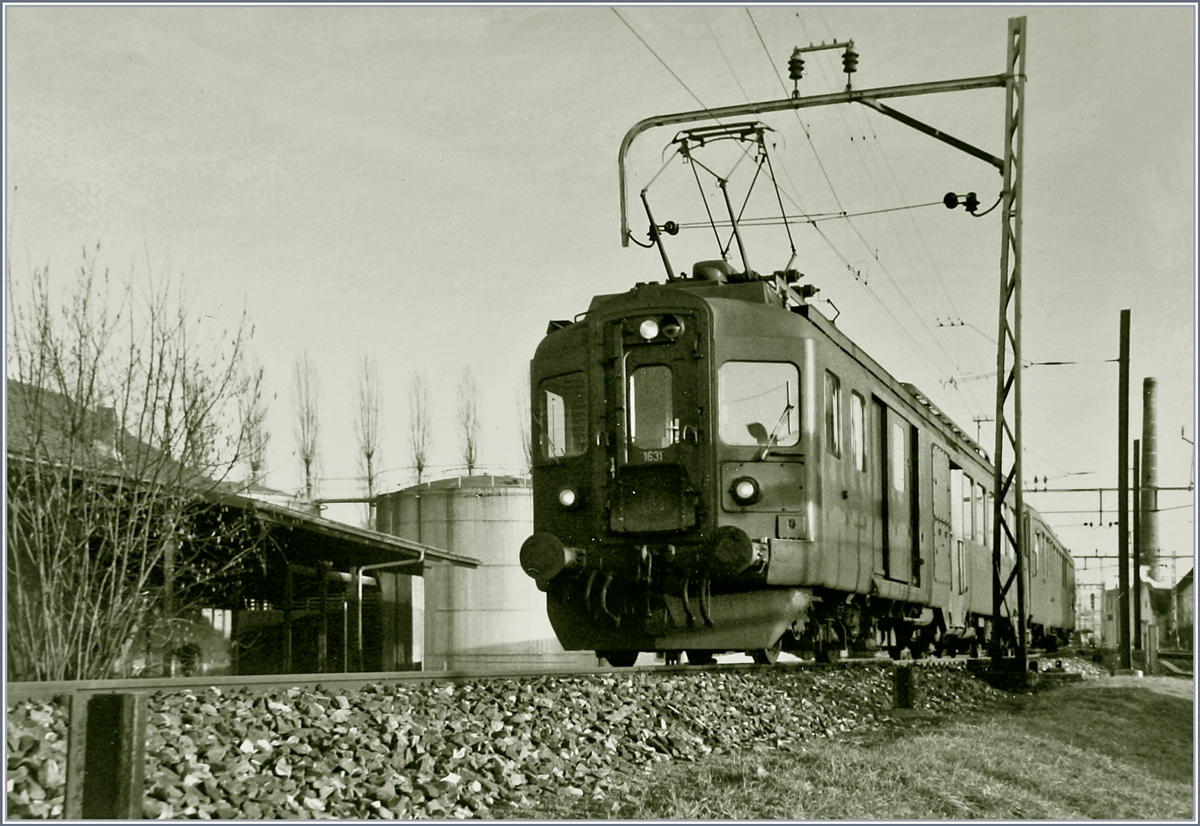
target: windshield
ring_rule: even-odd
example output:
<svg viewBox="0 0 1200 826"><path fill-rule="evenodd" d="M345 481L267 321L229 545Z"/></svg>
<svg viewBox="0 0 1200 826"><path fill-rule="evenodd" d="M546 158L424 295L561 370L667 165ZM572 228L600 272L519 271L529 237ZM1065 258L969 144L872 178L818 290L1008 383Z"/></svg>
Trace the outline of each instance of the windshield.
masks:
<svg viewBox="0 0 1200 826"><path fill-rule="evenodd" d="M630 440L635 447L643 450L664 448L674 444L672 372L666 365L649 365L639 367L633 371L629 378L628 400Z"/></svg>
<svg viewBox="0 0 1200 826"><path fill-rule="evenodd" d="M798 444L800 436L799 418L799 370L794 364L774 362L734 362L722 364L719 373L720 438L727 445L789 446Z"/></svg>

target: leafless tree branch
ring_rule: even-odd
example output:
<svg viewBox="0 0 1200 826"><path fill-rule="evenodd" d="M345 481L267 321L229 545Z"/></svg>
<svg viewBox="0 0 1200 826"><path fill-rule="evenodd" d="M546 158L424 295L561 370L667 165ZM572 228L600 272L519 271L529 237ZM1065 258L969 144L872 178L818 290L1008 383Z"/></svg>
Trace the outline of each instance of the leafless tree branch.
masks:
<svg viewBox="0 0 1200 826"><path fill-rule="evenodd" d="M315 478L320 461L319 448L320 418L319 414L321 389L319 378L315 366L306 351L297 362L294 369L293 387L297 418L297 434L299 456L303 466L305 491L306 498L311 501L316 493Z"/></svg>
<svg viewBox="0 0 1200 826"><path fill-rule="evenodd" d="M416 480L418 484L422 483L431 447L431 435L428 390L427 382L423 374L418 373L414 376L409 388L410 430L409 435L410 458L416 473Z"/></svg>

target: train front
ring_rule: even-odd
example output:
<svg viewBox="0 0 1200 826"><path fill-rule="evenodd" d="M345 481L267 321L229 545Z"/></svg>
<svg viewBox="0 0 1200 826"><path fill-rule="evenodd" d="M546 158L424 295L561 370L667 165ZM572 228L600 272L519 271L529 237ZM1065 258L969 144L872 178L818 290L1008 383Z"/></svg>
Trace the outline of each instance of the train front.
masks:
<svg viewBox="0 0 1200 826"><path fill-rule="evenodd" d="M594 650L614 665L632 664L640 651L687 651L689 661L702 662L716 651L778 652L779 640L805 614L810 594L799 588L765 588L768 546L753 525L767 486L803 490L803 479L774 479L786 470L777 462L754 466L766 453L791 450L799 445L799 372L781 365L719 364L713 341L722 341L729 314L714 310L714 305L737 305L753 319L767 308L739 302L709 300L717 284L640 285L627 294L597 297L582 321L552 323L531 364L534 520L535 532L521 547L521 565L547 595L548 617L566 650ZM791 524L805 522L799 507ZM744 284L766 295L764 284Z"/></svg>

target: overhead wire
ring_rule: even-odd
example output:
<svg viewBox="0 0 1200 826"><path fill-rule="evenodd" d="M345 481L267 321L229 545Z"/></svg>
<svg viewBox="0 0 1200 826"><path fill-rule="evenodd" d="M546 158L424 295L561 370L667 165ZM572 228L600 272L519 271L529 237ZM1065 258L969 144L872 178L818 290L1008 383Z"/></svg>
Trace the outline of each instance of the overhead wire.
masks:
<svg viewBox="0 0 1200 826"><path fill-rule="evenodd" d="M959 315L950 292L924 237L915 221L909 220L914 236L921 244L924 249L926 258L933 270L937 283L941 288L941 296L954 315ZM872 144L887 168L896 194L902 195L902 188L888 157L886 150L871 127L867 113L854 107L851 116L862 123L865 131L869 131L875 140ZM817 13L828 34L832 37L832 31L821 9L816 9ZM908 237L903 233L897 233L902 242L901 246L907 256L908 252L906 241ZM845 124L844 110L838 106L839 114L843 115L843 123ZM798 16L801 28L805 29L803 19ZM818 70L825 74L822 64L817 64ZM872 187L876 183L871 179ZM910 256L910 265L914 264ZM853 144L853 133L850 138ZM847 131L851 130L847 123Z"/></svg>
<svg viewBox="0 0 1200 826"><path fill-rule="evenodd" d="M647 42L620 13L614 6L609 8L618 18L672 76L697 102L705 111L709 111L707 106L703 102L691 89L670 67Z"/></svg>
<svg viewBox="0 0 1200 826"><path fill-rule="evenodd" d="M798 122L813 152L813 156L817 163L843 218L853 231L873 259L879 264L881 269L890 282L902 301L908 306L914 317L926 332L930 339L945 358L952 372L960 372L954 359L937 338L913 305L906 294L898 285L888 269L854 222L850 220L852 214L845 209L812 139L811 135L807 127L800 118L799 113L794 111ZM806 215L805 220L818 234L827 245L861 284L872 298L892 320L896 327L912 344L926 361L933 367L936 361L899 320L888 305L861 276L861 272L837 246L829 236L816 225L817 218L811 219ZM612 8L613 12L638 40L701 107L705 112L710 110L700 98L666 62L658 53L616 9ZM958 383L951 380L951 384L964 403L975 410L983 408L968 388L959 388ZM807 213L799 199L799 189L791 178L790 171L785 165L783 171L796 195L794 198L791 193L785 193L790 201L803 213ZM770 63L770 53L760 30L748 7L746 11L760 44ZM726 64L740 90L745 95L745 90L733 69L724 50L717 41L718 48L725 60ZM786 86L773 62L771 62L772 68L782 88L786 91ZM868 179L882 201L877 185L867 169ZM862 214L882 214L897 210L893 209L886 209L875 211L867 211ZM934 268L944 292L948 298L948 293L934 263ZM899 186L889 162L888 164L893 180L899 193ZM705 16L705 22L712 37L716 40L715 35ZM860 162L866 170L866 165L859 154ZM932 257L927 250L929 246L925 245L927 254L932 262ZM970 403L963 394L964 392L971 397ZM748 154L746 148L742 147L743 156ZM825 220L827 216L821 216L818 220ZM748 222L748 225L756 225L758 222L752 223ZM713 118L720 124L720 118ZM885 162L887 162L886 155L883 155ZM925 289L922 283L920 288ZM845 120L843 115L843 124Z"/></svg>
<svg viewBox="0 0 1200 826"><path fill-rule="evenodd" d="M847 222L868 252L879 264L881 269L901 299L909 308L913 316L927 333L930 339L942 353L952 372L958 372L956 362L935 335L913 305L904 291L899 286L882 260L872 252L872 248L855 224L847 218ZM840 210L845 211L840 199L812 140L810 132L801 119L797 110L792 110L807 139L832 195ZM773 60L761 32L749 8L745 10L765 55L774 72L781 87L786 94L787 88ZM954 390L970 409L983 409L968 387L960 390L955 383ZM856 278L886 311L903 331L903 326L882 300L874 292L868 283ZM925 349L918 346L918 350L936 371L935 359L931 359ZM915 338L905 329L906 334L915 345ZM969 404L966 396L970 396Z"/></svg>
<svg viewBox="0 0 1200 826"><path fill-rule="evenodd" d="M913 273L918 271L911 248L913 240L919 243L937 289L931 294L924 279L917 280L916 284L930 306L940 304L956 317L960 315L944 277L917 222L910 216L896 216L905 220L911 231L902 231L889 216L889 222L895 230L900 252L904 255ZM884 200L872 174L864 159L863 144L869 148L865 153L878 173L880 168L874 153L881 159L891 181L892 189L898 197L903 198L902 188L884 146L872 128L868 114L852 107L850 117L862 125L864 141L854 141L854 133L846 119L844 107L836 107L870 183L880 200ZM833 36L832 30L822 11L818 8L817 12L829 36ZM822 63L817 62L817 69L824 78L825 71ZM952 358L951 363L954 372L962 372ZM797 13L802 31L806 28L802 17ZM978 405L973 393L967 390L973 402ZM866 133L870 133L873 140L866 143ZM886 270L886 265L875 255L881 266ZM974 355L972 361L978 360L980 356Z"/></svg>
<svg viewBox="0 0 1200 826"><path fill-rule="evenodd" d="M940 268L918 223L910 215L901 217L911 229L911 232L896 231L901 249L909 259L910 265L915 267L908 249L913 240L918 244L940 290L939 295L943 297L944 304L956 318L961 316L956 306L952 293ZM856 117L871 134L874 139L869 145L876 151L884 166L895 192L903 198L902 188L885 146L879 139L870 125L871 121L868 112L858 111L851 117ZM994 352L980 354L977 348L972 348L971 362L986 361L994 356ZM832 30L822 10L816 9L828 35L832 36ZM991 211L994 207L973 217L981 217ZM804 23L802 17L799 24L804 28Z"/></svg>

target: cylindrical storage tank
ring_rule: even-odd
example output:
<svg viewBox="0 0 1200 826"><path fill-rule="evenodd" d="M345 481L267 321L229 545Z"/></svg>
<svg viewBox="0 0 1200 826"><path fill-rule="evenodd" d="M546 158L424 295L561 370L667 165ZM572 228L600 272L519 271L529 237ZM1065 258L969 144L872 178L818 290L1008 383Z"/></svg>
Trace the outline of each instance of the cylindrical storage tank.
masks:
<svg viewBox="0 0 1200 826"><path fill-rule="evenodd" d="M493 669L596 665L592 652L564 652L547 617L545 596L519 566L520 545L532 532L532 490L528 480L510 476L466 476L416 486L379 497L378 530L482 561L476 570L439 562L425 567L423 670Z"/></svg>

